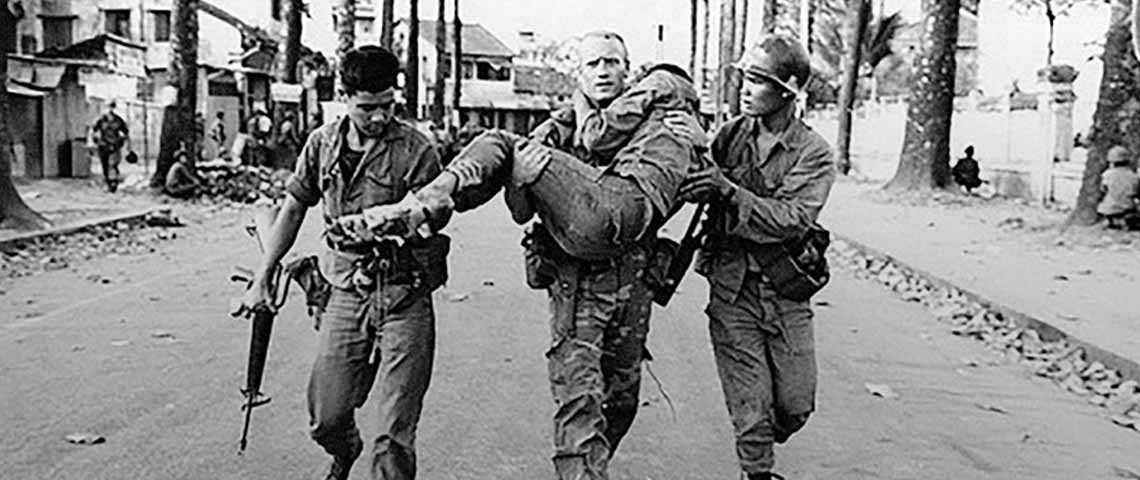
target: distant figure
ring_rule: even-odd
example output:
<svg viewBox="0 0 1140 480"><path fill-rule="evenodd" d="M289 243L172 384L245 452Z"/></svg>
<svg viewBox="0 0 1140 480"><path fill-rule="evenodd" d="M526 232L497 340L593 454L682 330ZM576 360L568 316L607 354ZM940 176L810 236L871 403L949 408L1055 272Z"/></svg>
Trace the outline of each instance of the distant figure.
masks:
<svg viewBox="0 0 1140 480"><path fill-rule="evenodd" d="M299 152L302 142L294 114L287 112L284 116L278 132L278 138L277 143L282 147L290 149L291 152L295 154Z"/></svg>
<svg viewBox="0 0 1140 480"><path fill-rule="evenodd" d="M184 149L181 149L176 155L176 163L172 165L167 174L164 185L164 190L170 197L185 199L197 195L202 183L196 172L194 167Z"/></svg>
<svg viewBox="0 0 1140 480"><path fill-rule="evenodd" d="M208 139L213 142L216 147L217 157L224 159L228 157L228 153L225 148L225 143L228 137L225 129L224 112L220 111L216 113L216 117L209 129L207 135Z"/></svg>
<svg viewBox="0 0 1140 480"><path fill-rule="evenodd" d="M254 108L254 114L247 120L247 133L250 137L245 144L243 163L259 166L269 166L273 164L271 152L268 145L272 131L272 121L266 113L265 107L259 103Z"/></svg>
<svg viewBox="0 0 1140 480"><path fill-rule="evenodd" d="M97 119L92 129L93 135L108 191L114 193L121 181L119 167L122 156L122 148L128 142L129 132L126 122L115 113L117 103L113 100L107 104L107 111Z"/></svg>
<svg viewBox="0 0 1140 480"><path fill-rule="evenodd" d="M980 171L978 163L974 157L974 147L971 145L965 149L965 157L959 159L952 169L952 176L955 183L965 188L968 193L972 193L973 189L978 187L983 183L979 177Z"/></svg>
<svg viewBox="0 0 1140 480"><path fill-rule="evenodd" d="M1134 171L1128 150L1122 146L1113 146L1107 154L1107 161L1109 168L1102 174L1101 187L1104 196L1096 211L1108 219L1108 228L1117 229L1124 227L1128 216L1137 214L1137 200L1140 196L1140 176Z"/></svg>

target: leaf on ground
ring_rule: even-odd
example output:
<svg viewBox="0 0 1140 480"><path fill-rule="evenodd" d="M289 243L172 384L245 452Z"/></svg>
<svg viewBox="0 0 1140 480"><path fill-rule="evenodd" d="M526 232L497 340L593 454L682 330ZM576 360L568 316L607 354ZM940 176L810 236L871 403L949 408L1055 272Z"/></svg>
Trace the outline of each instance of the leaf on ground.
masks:
<svg viewBox="0 0 1140 480"><path fill-rule="evenodd" d="M1067 281L1069 280L1068 276L1059 274L1058 275L1054 275L1052 278L1055 280L1062 281Z"/></svg>
<svg viewBox="0 0 1140 480"><path fill-rule="evenodd" d="M482 285L490 287L491 286L495 286L495 281L492 279L486 279L482 281Z"/></svg>
<svg viewBox="0 0 1140 480"><path fill-rule="evenodd" d="M1133 418L1126 415L1116 415L1109 418L1115 424L1122 427L1129 428L1133 428L1137 420Z"/></svg>
<svg viewBox="0 0 1140 480"><path fill-rule="evenodd" d="M826 300L816 300L814 303L815 306L824 307L828 307L832 305L830 301Z"/></svg>
<svg viewBox="0 0 1140 480"><path fill-rule="evenodd" d="M65 439L70 443L82 445L94 445L104 443L106 439L102 436L90 433L74 433L66 436Z"/></svg>
<svg viewBox="0 0 1140 480"><path fill-rule="evenodd" d="M887 399L895 399L900 397L890 386L882 384L865 383L865 388L872 396L876 396Z"/></svg>
<svg viewBox="0 0 1140 480"><path fill-rule="evenodd" d="M453 303L464 302L470 298L470 293L457 293L449 296L448 301Z"/></svg>
<svg viewBox="0 0 1140 480"><path fill-rule="evenodd" d="M160 339L174 339L175 337L172 332L164 331L156 331L151 334L151 338Z"/></svg>
<svg viewBox="0 0 1140 480"><path fill-rule="evenodd" d="M120 347L128 345L131 343L129 340L117 340L111 342L111 345L116 347Z"/></svg>

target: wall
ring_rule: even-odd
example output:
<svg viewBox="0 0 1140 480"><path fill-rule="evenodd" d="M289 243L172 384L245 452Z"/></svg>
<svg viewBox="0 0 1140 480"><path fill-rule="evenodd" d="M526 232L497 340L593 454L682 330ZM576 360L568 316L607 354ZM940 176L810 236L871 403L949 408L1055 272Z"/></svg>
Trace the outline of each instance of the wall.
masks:
<svg viewBox="0 0 1140 480"><path fill-rule="evenodd" d="M42 97L32 97L20 95L9 95L9 113L12 117L22 119L18 122L9 122L16 157L15 162L21 166L13 168L14 174L22 171L23 177L31 179L43 178L44 174L43 161L44 155Z"/></svg>

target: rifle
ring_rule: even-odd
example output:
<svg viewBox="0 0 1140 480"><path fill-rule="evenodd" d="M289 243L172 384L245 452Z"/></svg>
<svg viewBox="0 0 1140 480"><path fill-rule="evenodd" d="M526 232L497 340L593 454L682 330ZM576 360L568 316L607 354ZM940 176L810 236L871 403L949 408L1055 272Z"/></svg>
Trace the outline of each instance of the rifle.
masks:
<svg viewBox="0 0 1140 480"><path fill-rule="evenodd" d="M277 310L284 304L288 291L288 283L280 292L283 269L279 263L274 269L269 282L270 287L271 305L255 309L249 315L253 317L245 387L241 391L245 399L243 408L245 415L241 439L239 445L239 455L246 450L247 438L253 408L269 403L272 399L260 391L272 328ZM263 251L279 208L274 207L259 211L254 217L252 225L246 227L247 232L257 240L259 250ZM230 279L236 281L245 281L248 289L252 285L253 277L252 272L239 267Z"/></svg>
<svg viewBox="0 0 1140 480"><path fill-rule="evenodd" d="M696 207L685 233L672 256L663 279L663 284L654 290L653 302L663 307L668 304L692 262L696 252L699 248L703 239L702 219L708 204L700 203Z"/></svg>

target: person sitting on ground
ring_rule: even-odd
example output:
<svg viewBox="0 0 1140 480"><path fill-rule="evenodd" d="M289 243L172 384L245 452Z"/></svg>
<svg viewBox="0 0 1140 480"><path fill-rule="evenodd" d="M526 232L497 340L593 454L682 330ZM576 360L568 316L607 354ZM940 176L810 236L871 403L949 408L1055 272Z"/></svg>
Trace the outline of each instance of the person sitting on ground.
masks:
<svg viewBox="0 0 1140 480"><path fill-rule="evenodd" d="M1137 214L1137 200L1140 196L1140 176L1134 171L1128 150L1124 147L1119 145L1111 147L1107 155L1107 163L1110 167L1102 174L1101 187L1104 196L1097 208L1097 212L1108 219L1108 228L1116 229L1123 228L1127 216Z"/></svg>
<svg viewBox="0 0 1140 480"><path fill-rule="evenodd" d="M202 183L184 150L180 150L176 155L176 161L170 168L167 174L164 186L164 191L170 196L176 198L185 199L197 195Z"/></svg>
<svg viewBox="0 0 1140 480"><path fill-rule="evenodd" d="M983 182L979 177L980 171L979 164L974 158L974 147L971 145L966 147L965 152L966 156L959 159L952 169L952 176L955 183L966 189L967 193L972 193L973 189L979 187Z"/></svg>
<svg viewBox="0 0 1140 480"><path fill-rule="evenodd" d="M701 161L691 142L674 134L663 121L669 111L696 112L697 94L687 74L677 66L659 65L650 69L644 78L602 110L595 107L579 92L575 94L574 111L580 125L567 124L568 131L535 132L542 138L528 138L495 129L479 135L436 179L401 203L376 207L363 213L366 225L381 232L413 232L429 220L448 215L452 209L462 213L485 203L505 187L513 219L522 225L536 213L560 247L573 257L590 260L602 260L622 255L627 247L655 233L681 205L676 195L691 166ZM570 138L576 130L580 142L575 147L584 151L578 156L542 145L561 145L557 137ZM524 197L523 206L509 198ZM511 188L524 192L511 194Z"/></svg>

